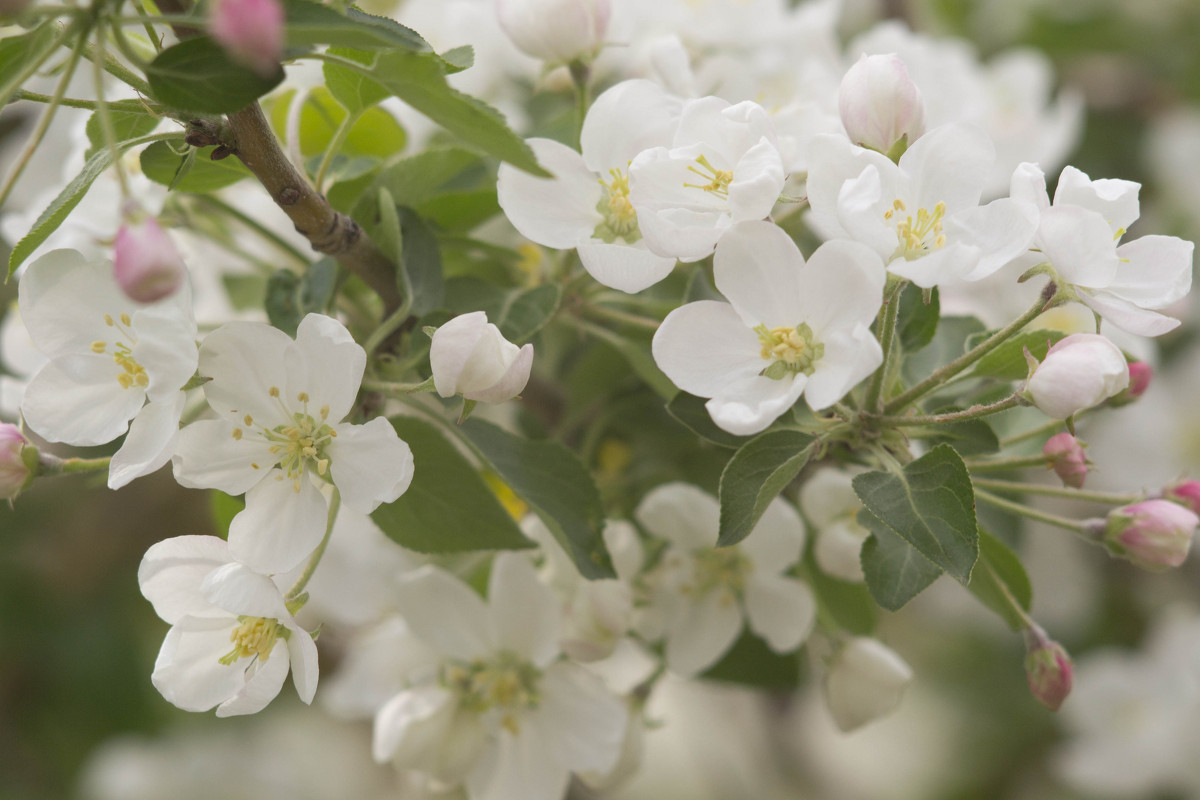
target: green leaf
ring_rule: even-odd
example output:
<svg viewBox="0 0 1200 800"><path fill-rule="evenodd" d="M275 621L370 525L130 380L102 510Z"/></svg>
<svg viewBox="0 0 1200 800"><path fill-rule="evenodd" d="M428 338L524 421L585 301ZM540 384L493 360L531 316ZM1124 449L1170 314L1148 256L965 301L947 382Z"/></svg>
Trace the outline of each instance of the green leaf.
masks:
<svg viewBox="0 0 1200 800"><path fill-rule="evenodd" d="M30 64L38 63L48 55L54 45L57 31L57 21L48 19L36 28L22 35L6 37L0 40L0 108L4 105L12 95L19 90L27 77L26 71Z"/></svg>
<svg viewBox="0 0 1200 800"><path fill-rule="evenodd" d="M285 74L281 66L271 77L264 77L255 71L233 61L223 48L206 35L185 40L162 51L145 69L152 95L161 102L176 108L213 114L233 113L247 106L282 82Z"/></svg>
<svg viewBox="0 0 1200 800"><path fill-rule="evenodd" d="M144 136L151 133L158 125L160 120L149 113L140 102L132 100L109 102L108 110L113 129L114 141L118 143ZM89 150L85 153L85 157L89 157L96 151L107 146L99 112L94 112L87 121L85 131L90 144Z"/></svg>
<svg viewBox="0 0 1200 800"><path fill-rule="evenodd" d="M481 550L516 549L532 547L534 543L527 539L480 474L440 432L428 423L412 417L397 417L390 420L399 435L412 450L416 467L411 485L405 493L393 503L382 505L370 516L391 539L405 547L423 553L450 553Z"/></svg>
<svg viewBox="0 0 1200 800"><path fill-rule="evenodd" d="M557 442L546 440L530 440L473 417L459 427L478 454L509 487L535 511L573 560L582 575L589 579L616 577L601 534L604 523L604 513L597 488L590 474L575 454Z"/></svg>
<svg viewBox="0 0 1200 800"><path fill-rule="evenodd" d="M358 72L333 62L325 62L322 68L327 88L335 99L350 113L360 112L390 96L390 92L375 81ZM373 54L369 52L344 48L330 48L328 53L366 64L372 63Z"/></svg>
<svg viewBox="0 0 1200 800"><path fill-rule="evenodd" d="M338 153L348 157L369 157L383 162L403 148L407 140L407 134L391 114L380 108L370 107L359 113ZM319 85L306 94L299 116L299 145L302 156L306 159L323 156L332 144L337 131L348 113L329 90ZM291 103L296 100L296 93L290 92L277 99L270 109L271 126L285 139Z"/></svg>
<svg viewBox="0 0 1200 800"><path fill-rule="evenodd" d="M464 313L480 309L487 313L489 322L496 325L507 339L517 344L525 343L547 324L557 310L561 301L561 288L554 283L528 289L505 290L483 281L470 278L458 278L446 282L446 306L455 313Z"/></svg>
<svg viewBox="0 0 1200 800"><path fill-rule="evenodd" d="M501 213L495 185L474 190L442 193L416 206L416 211L441 231L451 234L466 234L485 221Z"/></svg>
<svg viewBox="0 0 1200 800"><path fill-rule="evenodd" d="M337 264L332 258L323 258L311 265L304 274L300 275L289 269L281 269L272 274L268 280L264 306L270 322L276 328L294 337L299 323L307 313L324 313L332 302L337 278Z"/></svg>
<svg viewBox="0 0 1200 800"><path fill-rule="evenodd" d="M167 142L153 142L142 151L139 158L142 171L149 178L157 183L171 187L175 191L190 193L207 193L233 184L252 175L238 158L228 157L214 162L210 157L215 147L194 148L184 155L177 154Z"/></svg>
<svg viewBox="0 0 1200 800"><path fill-rule="evenodd" d="M110 151L106 148L95 153L85 164L82 171L67 185L41 213L30 230L13 248L9 258L8 277L60 226L67 216L80 202L94 181L111 164Z"/></svg>
<svg viewBox="0 0 1200 800"><path fill-rule="evenodd" d="M1000 450L999 438L989 424L984 419L969 419L956 422L938 425L928 429L928 434L919 437L933 445L944 443L951 445L962 456L992 454ZM941 414L961 410L955 407L944 407L930 413Z"/></svg>
<svg viewBox="0 0 1200 800"><path fill-rule="evenodd" d="M397 205L416 206L455 186L465 172L482 169L482 163L478 153L458 147L445 147L426 150L418 154L397 160L384 167L376 179L376 187L387 189Z"/></svg>
<svg viewBox="0 0 1200 800"><path fill-rule="evenodd" d="M874 632L877 620L875 602L866 584L846 581L827 575L816 564L814 559L808 558L809 568L806 575L806 581L816 594L820 611L828 616L841 629L858 636L869 636Z"/></svg>
<svg viewBox="0 0 1200 800"><path fill-rule="evenodd" d="M796 689L800 684L806 670L801 649L785 655L776 654L767 644L749 631L744 631L740 637L716 664L700 676L704 679L745 685L761 689L777 690Z"/></svg>
<svg viewBox="0 0 1200 800"><path fill-rule="evenodd" d="M474 47L470 45L462 45L443 52L441 56L448 66L448 71L453 73L467 69L474 65L475 57Z"/></svg>
<svg viewBox="0 0 1200 800"><path fill-rule="evenodd" d="M420 316L442 305L444 297L444 284L440 251L437 237L423 219L410 209L404 207L397 209L402 240L401 254L399 259L402 288L409 301L411 313ZM380 194L386 196L386 189Z"/></svg>
<svg viewBox="0 0 1200 800"><path fill-rule="evenodd" d="M939 321L937 330L931 343L918 352L907 354L903 362L902 371L905 381L910 384L926 378L934 369L964 354L964 342L971 336L985 329L984 324L974 317L943 316Z"/></svg>
<svg viewBox="0 0 1200 800"><path fill-rule="evenodd" d="M1015 632L1025 628L1025 621L1020 613L1012 605L1013 600L1025 611L1029 610L1032 599L1032 587L1023 565L1015 552L1000 540L981 528L979 532L980 538L980 562L974 571L968 588L986 605L1001 617Z"/></svg>
<svg viewBox="0 0 1200 800"><path fill-rule="evenodd" d="M245 508L245 500L241 497L235 497L213 489L209 494L210 500L210 508L215 528L221 536L227 536L229 527L233 518Z"/></svg>
<svg viewBox="0 0 1200 800"><path fill-rule="evenodd" d="M923 556L911 545L895 533L877 517L865 509L858 514L858 522L873 533L863 544L861 559L866 585L871 595L880 606L891 611L896 611L930 585L944 571Z"/></svg>
<svg viewBox="0 0 1200 800"><path fill-rule="evenodd" d="M369 14L354 8L347 9L344 15L331 7L302 0L285 0L287 47L323 44L365 50L398 49L417 51L427 51L431 49L427 42L416 32L390 19Z"/></svg>
<svg viewBox="0 0 1200 800"><path fill-rule="evenodd" d="M709 442L728 448L739 448L749 441L747 437L731 434L716 426L707 410L705 399L683 392L677 392L666 405L668 413L692 432Z"/></svg>
<svg viewBox="0 0 1200 800"><path fill-rule="evenodd" d="M816 440L814 436L794 430L782 429L763 433L743 445L732 457L722 473L719 486L720 519L718 547L736 544L749 535L769 504L787 484L791 482L810 459Z"/></svg>
<svg viewBox="0 0 1200 800"><path fill-rule="evenodd" d="M940 306L938 290L933 287L928 305L924 301L924 290L914 284L909 284L903 291L900 301L898 331L902 347L905 353L914 353L926 347L933 339L936 333L940 316Z"/></svg>
<svg viewBox="0 0 1200 800"><path fill-rule="evenodd" d="M589 326L588 331L618 352L626 361L634 373L665 401L676 395L678 390L670 380L658 367L652 356L649 344L633 340L610 329L597 325Z"/></svg>
<svg viewBox="0 0 1200 800"><path fill-rule="evenodd" d="M1066 336L1063 332L1052 330L1036 330L1019 334L986 355L975 364L970 373L974 377L988 377L1000 380L1023 380L1028 376L1029 370L1024 354L1025 347L1040 361L1044 358L1049 347ZM968 340L967 345L968 349L979 343L987 335L981 334Z"/></svg>
<svg viewBox="0 0 1200 800"><path fill-rule="evenodd" d="M904 466L902 475L881 471L863 473L853 478L853 488L867 509L893 532L912 545L931 562L966 585L978 555L978 543L972 483L961 458L950 445L940 444L921 457Z"/></svg>

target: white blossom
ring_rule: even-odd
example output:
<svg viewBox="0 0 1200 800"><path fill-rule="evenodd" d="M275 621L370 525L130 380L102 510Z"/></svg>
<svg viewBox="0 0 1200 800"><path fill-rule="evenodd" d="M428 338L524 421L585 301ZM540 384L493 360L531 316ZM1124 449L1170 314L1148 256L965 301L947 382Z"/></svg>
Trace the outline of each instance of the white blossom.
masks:
<svg viewBox="0 0 1200 800"><path fill-rule="evenodd" d="M519 348L505 338L494 324L489 323L485 312L477 311L454 317L436 330L432 337L429 357L434 385L439 395L446 398L462 393L464 399L492 403L502 402L518 395L524 388L528 380L533 358L533 344L527 344Z"/></svg>
<svg viewBox="0 0 1200 800"><path fill-rule="evenodd" d="M840 579L853 582L862 582L864 578L861 563L861 547L871 532L858 523L857 515L863 506L852 486L853 472L837 468L826 468L818 471L806 480L800 488L799 504L815 533L813 554L819 567L828 574Z"/></svg>
<svg viewBox="0 0 1200 800"><path fill-rule="evenodd" d="M898 707L905 689L913 677L912 670L900 656L877 640L856 636L843 644L834 656L825 677L824 687L827 706L837 725L845 733L892 713Z"/></svg>
<svg viewBox="0 0 1200 800"><path fill-rule="evenodd" d="M552 63L564 63L578 60L589 61L603 43L611 11L610 0L495 0L495 7L500 26L521 51L533 57Z"/></svg>
<svg viewBox="0 0 1200 800"><path fill-rule="evenodd" d="M1082 410L1095 406L1125 389L1129 383L1129 373L1125 357L1111 341L1100 335L1077 333L1063 338L1048 350L1045 358L1034 367L1028 379L1024 392L1036 406L1050 417L1063 420Z"/></svg>

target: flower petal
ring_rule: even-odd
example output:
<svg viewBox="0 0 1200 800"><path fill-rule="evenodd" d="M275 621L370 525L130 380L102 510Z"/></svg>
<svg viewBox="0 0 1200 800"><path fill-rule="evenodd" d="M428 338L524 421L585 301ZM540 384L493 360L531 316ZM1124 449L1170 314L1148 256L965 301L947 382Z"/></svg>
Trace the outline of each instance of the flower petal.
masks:
<svg viewBox="0 0 1200 800"><path fill-rule="evenodd" d="M684 305L669 313L660 325L652 340L652 354L657 365L679 389L704 397L712 397L724 390L730 383L742 382L758 374L768 364L760 355L761 345L756 334L747 327L730 304L714 301L700 301Z"/></svg>
<svg viewBox="0 0 1200 800"><path fill-rule="evenodd" d="M443 747L457 708L457 700L451 692L438 685L417 687L400 693L383 706L375 717L372 750L375 760L379 762L392 761L398 768L421 769L434 760L438 750Z"/></svg>
<svg viewBox="0 0 1200 800"><path fill-rule="evenodd" d="M267 706L279 693L287 676L289 669L288 649L283 640L278 640L273 648L269 658L258 657L253 666L246 669L246 682L234 695L220 704L216 711L216 717L229 717L257 713Z"/></svg>
<svg viewBox="0 0 1200 800"><path fill-rule="evenodd" d="M1042 213L1038 234L1038 240L1044 255L1066 282L1090 288L1105 288L1116 275L1119 264L1112 232L1106 220L1096 212L1076 206L1054 206Z"/></svg>
<svg viewBox="0 0 1200 800"><path fill-rule="evenodd" d="M259 617L281 621L290 620L291 616L286 608L280 588L268 577L255 571L244 564L232 562L223 565L206 575L200 586L200 592L209 603L225 610L233 617L248 616Z"/></svg>
<svg viewBox="0 0 1200 800"><path fill-rule="evenodd" d="M675 482L658 486L645 495L635 510L635 520L649 533L688 552L714 547L718 538L719 520L719 507L716 498L693 485L680 482Z"/></svg>
<svg viewBox="0 0 1200 800"><path fill-rule="evenodd" d="M443 571L430 565L404 577L397 588L397 606L413 634L441 653L451 658L469 660L486 655L492 648L492 636L488 611L481 597L463 582Z"/></svg>
<svg viewBox="0 0 1200 800"><path fill-rule="evenodd" d="M781 415L791 408L805 391L810 377L798 372L790 378L786 377L777 380L758 375L729 385L705 404L716 426L735 435L748 436L762 431Z"/></svg>
<svg viewBox="0 0 1200 800"><path fill-rule="evenodd" d="M804 524L796 510L786 501L776 497L767 507L751 532L738 546L751 560L755 566L755 574L778 574L788 569L799 560L803 551L806 533Z"/></svg>
<svg viewBox="0 0 1200 800"><path fill-rule="evenodd" d="M348 508L363 514L371 513L381 503L390 503L402 495L410 485L414 471L413 455L407 443L400 439L392 425L383 417L377 417L362 425L343 424L335 427L337 435L326 448L330 463L331 475Z"/></svg>
<svg viewBox="0 0 1200 800"><path fill-rule="evenodd" d="M324 536L326 525L327 504L321 493L306 476L295 482L284 479L283 472L274 468L247 492L245 508L234 517L230 525L228 539L232 553L237 559L256 571L267 574L286 572L296 567L313 552Z"/></svg>
<svg viewBox="0 0 1200 800"><path fill-rule="evenodd" d="M245 414L250 414L268 427L293 421L280 410L278 401L269 396L272 386L282 391L288 387L287 354L294 341L283 332L264 323L248 322L230 322L209 334L201 344L198 369L201 375L213 379L204 385L205 395L210 405L222 415L229 414L238 420Z"/></svg>
<svg viewBox="0 0 1200 800"><path fill-rule="evenodd" d="M682 677L692 677L716 663L734 643L743 627L742 613L734 595L726 589L716 589L684 607L681 616L670 623L666 633L666 664L671 671Z"/></svg>
<svg viewBox="0 0 1200 800"><path fill-rule="evenodd" d="M536 572L526 556L514 553L503 553L494 558L489 586L490 616L498 647L518 654L540 668L544 668L558 657L562 622L558 600L550 589L540 581Z"/></svg>
<svg viewBox="0 0 1200 800"><path fill-rule="evenodd" d="M227 542L215 536L189 535L170 538L156 543L148 549L139 566L138 581L142 593L152 604L156 614L166 622L174 624L185 616L228 617L228 613L213 607L199 590L206 575L233 560Z"/></svg>
<svg viewBox="0 0 1200 800"><path fill-rule="evenodd" d="M722 236L714 255L714 281L717 288L729 301L745 325L751 328L763 323L769 328L784 326L795 327L801 320L797 278L805 266L804 258L790 236L775 224L763 221L746 221L733 226Z"/></svg>
<svg viewBox="0 0 1200 800"><path fill-rule="evenodd" d="M882 348L868 327L861 324L852 331L833 331L825 335L821 343L825 346L824 356L816 365L814 373L809 377L805 392L806 401L813 410L821 410L835 404L860 382L875 371L883 362Z"/></svg>
<svg viewBox="0 0 1200 800"><path fill-rule="evenodd" d="M521 347L518 353L501 378L486 389L464 392L464 398L487 403L498 403L518 396L528 383L534 355L533 344L527 343Z"/></svg>
<svg viewBox="0 0 1200 800"><path fill-rule="evenodd" d="M1084 303L1107 322L1125 331L1139 336L1156 337L1171 331L1180 325L1182 321L1151 310L1142 308L1110 293L1101 291L1095 292L1080 291L1079 296Z"/></svg>
<svg viewBox="0 0 1200 800"><path fill-rule="evenodd" d="M539 685L541 702L535 713L536 723L546 733L555 753L554 760L573 771L606 773L614 767L621 752L628 716L625 704L607 690L601 680L580 666L564 662L552 666L546 670Z"/></svg>
<svg viewBox="0 0 1200 800"><path fill-rule="evenodd" d="M189 307L185 312L173 307L174 314L167 316L164 309L140 310L133 316L133 325L138 337L132 348L132 357L145 368L149 379L147 394L151 399L161 399L175 394L192 378L197 368L199 356L196 341L197 328Z"/></svg>
<svg viewBox="0 0 1200 800"><path fill-rule="evenodd" d="M1002 197L986 205L967 209L947 218L943 226L949 239L963 242L978 249L980 254L978 262L973 269L960 273L963 280L976 281L991 275L1028 250L1037 231L1039 216L1033 205Z"/></svg>
<svg viewBox="0 0 1200 800"><path fill-rule="evenodd" d="M497 183L498 202L513 226L529 240L553 249L569 249L588 239L604 218L596 207L603 197L603 190L595 172L585 164L582 155L553 140L534 138L527 141L543 168L553 174L553 178L536 177L506 164L500 166ZM612 167L625 167L614 163Z"/></svg>
<svg viewBox="0 0 1200 800"><path fill-rule="evenodd" d="M111 341L116 330L105 323L104 314L109 314L113 320L119 320L122 313L133 314L137 305L121 293L111 274L111 261L87 261L77 250L52 250L30 264L18 285L18 302L24 324L37 349L50 358L89 352L93 341Z"/></svg>
<svg viewBox="0 0 1200 800"><path fill-rule="evenodd" d="M1054 206L1075 205L1094 211L1104 218L1113 232L1127 228L1140 217L1139 193L1140 183L1117 179L1103 179L1091 180L1088 175L1074 167L1068 165L1061 172L1055 193Z"/></svg>
<svg viewBox="0 0 1200 800"><path fill-rule="evenodd" d="M804 583L798 580L778 575L757 573L747 581L744 598L748 622L751 630L764 639L772 650L781 654L792 652L806 640L815 623L817 606L812 590Z"/></svg>
<svg viewBox="0 0 1200 800"><path fill-rule="evenodd" d="M244 665L234 664L229 665L221 664L219 660L230 648L230 631L237 625L235 617L226 616L221 618L200 619L189 617L182 618L170 629L159 652L151 678L153 684L164 698L180 709L188 711L206 711L233 696L244 684Z"/></svg>
<svg viewBox="0 0 1200 800"><path fill-rule="evenodd" d="M582 154L590 171L605 176L611 168L626 170L630 162L643 150L669 144L675 131L683 104L682 100L668 93L655 82L643 79L621 81L599 95L588 110L580 136Z"/></svg>
<svg viewBox="0 0 1200 800"><path fill-rule="evenodd" d="M887 272L880 257L867 246L856 242L842 240L823 243L812 255L802 270L792 277L795 287L797 317L791 323L807 322L819 339L830 329L851 330L861 324L871 324L881 308Z"/></svg>
<svg viewBox="0 0 1200 800"><path fill-rule="evenodd" d="M43 366L26 386L22 401L22 412L29 427L45 440L81 446L92 446L109 442L126 432L129 422L142 407L145 400L145 391L136 386L124 389L116 380L120 370L110 356L89 354L60 357Z"/></svg>
<svg viewBox="0 0 1200 800"><path fill-rule="evenodd" d="M596 281L606 286L628 293L637 293L657 283L669 275L676 265L676 258L657 255L646 249L644 243L630 245L617 242L611 244L594 239L577 245L578 254L584 267Z"/></svg>
<svg viewBox="0 0 1200 800"><path fill-rule="evenodd" d="M493 757L481 760L467 778L468 796L473 800L558 800L565 795L569 782L570 774L568 768L548 756L554 749L553 733L527 723L521 725L516 735L503 727L499 731Z"/></svg>
<svg viewBox="0 0 1200 800"><path fill-rule="evenodd" d="M224 420L199 420L188 425L180 431L173 459L173 472L176 479L182 486L189 488L214 488L231 495L243 494L263 479L278 459L268 451L269 446L256 438L233 438L234 426Z"/></svg>
<svg viewBox="0 0 1200 800"><path fill-rule="evenodd" d="M1194 243L1170 236L1149 235L1120 245L1116 250L1120 261L1113 281L1106 287L1107 291L1143 308L1158 309L1182 299L1191 290Z"/></svg>
<svg viewBox="0 0 1200 800"><path fill-rule="evenodd" d="M187 395L178 391L172 396L147 403L136 416L121 447L112 457L109 470L108 485L110 489L119 489L134 479L154 472L171 460L179 432L179 425Z"/></svg>
<svg viewBox="0 0 1200 800"><path fill-rule="evenodd" d="M366 353L340 322L326 315L309 313L298 324L295 345L303 354L307 368L307 377L302 386L289 383L289 400L303 392L309 396L309 413L315 418L320 410L328 407L328 420L340 421L349 414L357 396L366 364Z"/></svg>
<svg viewBox="0 0 1200 800"><path fill-rule="evenodd" d="M291 632L287 645L294 686L301 701L310 705L314 697L319 677L319 663L317 647L311 635L297 626L287 625Z"/></svg>
<svg viewBox="0 0 1200 800"><path fill-rule="evenodd" d="M918 138L900 159L899 166L912 180L912 197L917 206L932 210L940 202L944 202L948 214L978 205L985 184L995 159L995 147L985 131L973 124L953 123L934 128Z"/></svg>

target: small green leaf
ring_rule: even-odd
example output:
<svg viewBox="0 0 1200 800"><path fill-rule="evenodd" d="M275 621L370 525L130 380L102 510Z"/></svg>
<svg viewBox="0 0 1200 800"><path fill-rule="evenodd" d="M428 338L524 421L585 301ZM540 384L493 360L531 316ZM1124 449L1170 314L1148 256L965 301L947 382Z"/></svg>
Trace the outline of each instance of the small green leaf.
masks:
<svg viewBox="0 0 1200 800"><path fill-rule="evenodd" d="M875 471L859 474L853 480L853 488L867 509L890 530L912 545L927 559L966 585L978 555L978 543L972 483L961 457L949 445L941 444L905 466L901 475L883 471Z"/></svg>
<svg viewBox="0 0 1200 800"><path fill-rule="evenodd" d="M767 644L749 631L744 631L740 637L717 663L700 676L704 679L745 685L760 689L777 690L795 689L800 685L806 670L800 649L785 655L776 654Z"/></svg>
<svg viewBox="0 0 1200 800"><path fill-rule="evenodd" d="M48 19L40 25L27 33L0 39L0 107L3 107L10 97L18 91L28 76L26 72L29 65L37 63L47 56L53 47L56 36L58 22L53 19Z"/></svg>
<svg viewBox="0 0 1200 800"><path fill-rule="evenodd" d="M233 61L223 48L206 35L185 40L162 51L145 69L152 94L158 101L176 108L213 114L233 113L247 106L282 82L285 74L281 66L271 77L264 77L255 71Z"/></svg>
<svg viewBox="0 0 1200 800"><path fill-rule="evenodd" d="M857 636L869 636L874 632L877 621L875 602L866 584L846 581L827 575L816 564L811 557L806 560L809 566L806 580L816 595L821 613L826 614L842 630Z"/></svg>
<svg viewBox="0 0 1200 800"><path fill-rule="evenodd" d="M971 336L985 329L984 324L974 317L943 316L939 321L937 330L931 343L919 351L907 354L903 362L902 371L905 381L910 384L926 378L934 369L964 354L964 342Z"/></svg>
<svg viewBox="0 0 1200 800"><path fill-rule="evenodd" d="M475 57L474 47L470 45L463 45L445 51L441 54L441 58L445 61L448 66L448 72L458 72L469 68L474 65Z"/></svg>
<svg viewBox="0 0 1200 800"><path fill-rule="evenodd" d="M1024 612L1029 610L1032 599L1032 587L1023 565L1015 552L1000 540L981 528L979 532L980 538L980 562L974 571L968 588L986 605L1005 620L1013 630L1018 631L1025 627L1025 621L1022 616L1013 606L1014 600Z"/></svg>
<svg viewBox="0 0 1200 800"><path fill-rule="evenodd" d="M142 151L139 158L142 171L149 178L157 183L171 187L173 191L189 193L207 193L233 184L252 175L238 158L228 157L214 162L210 157L215 148L194 148L184 155L177 154L167 142L153 142Z"/></svg>
<svg viewBox="0 0 1200 800"><path fill-rule="evenodd" d="M390 96L390 92L375 81L358 72L333 62L325 62L322 67L326 85L332 95L348 112L355 113L360 112ZM375 56L370 52L345 48L329 48L328 53L369 65Z"/></svg>
<svg viewBox="0 0 1200 800"><path fill-rule="evenodd" d="M272 274L268 280L265 307L270 324L291 336L295 336L298 325L307 313L324 313L332 301L337 277L337 264L332 258L323 258L311 265L302 276L289 269L281 269Z"/></svg>
<svg viewBox="0 0 1200 800"><path fill-rule="evenodd" d="M376 179L376 186L388 190L397 205L416 206L457 185L465 172L477 170L482 173L482 161L477 153L458 147L443 147L426 150L418 154L397 160L384 167Z"/></svg>
<svg viewBox="0 0 1200 800"><path fill-rule="evenodd" d="M604 513L597 488L590 474L575 454L557 442L546 440L529 440L474 417L461 425L461 430L476 452L510 488L536 512L570 556L583 576L589 579L616 577L601 534L604 523Z"/></svg>
<svg viewBox="0 0 1200 800"><path fill-rule="evenodd" d="M160 119L150 114L140 102L131 100L109 102L108 110L113 129L114 140L118 143L144 136L152 132L158 126ZM89 157L97 150L108 146L98 111L94 112L86 123L85 130L90 146L89 150L85 153L85 157Z"/></svg>
<svg viewBox="0 0 1200 800"><path fill-rule="evenodd" d="M411 448L416 466L412 482L407 491L395 502L380 506L372 515L372 519L392 539L404 547L423 553L450 553L481 550L517 549L532 547L534 543L527 539L480 474L439 431L424 421L410 417L397 417L390 420L399 435Z"/></svg>
<svg viewBox="0 0 1200 800"><path fill-rule="evenodd" d="M667 412L688 429L705 440L727 448L739 448L749 441L747 437L731 434L716 426L707 410L705 399L683 392L677 392L667 404Z"/></svg>
<svg viewBox="0 0 1200 800"><path fill-rule="evenodd" d="M370 107L359 112L339 151L340 155L351 157L368 157L380 162L392 157L406 144L407 134L391 114L378 107ZM347 116L347 111L328 89L319 85L306 94L299 115L299 147L303 158L323 157L330 147L338 129ZM276 98L270 109L271 126L285 139L291 104L298 99L293 91Z"/></svg>
<svg viewBox="0 0 1200 800"><path fill-rule="evenodd" d="M730 460L722 473L719 486L720 520L718 547L736 544L749 535L769 504L787 484L792 481L809 460L816 441L814 436L794 430L782 429L763 433L743 445Z"/></svg>
<svg viewBox="0 0 1200 800"><path fill-rule="evenodd" d="M905 353L914 353L926 347L933 339L936 334L940 315L940 306L938 290L933 287L928 305L924 301L924 290L914 284L908 284L901 295L899 312L898 331L902 347Z"/></svg>
<svg viewBox="0 0 1200 800"><path fill-rule="evenodd" d="M398 49L414 51L430 51L429 45L418 33L388 18L372 15L350 7L344 15L332 7L302 0L285 0L287 47L323 44L363 50Z"/></svg>
<svg viewBox="0 0 1200 800"><path fill-rule="evenodd" d="M440 250L437 237L423 219L410 209L401 207L398 211L402 242L400 261L402 288L409 300L411 313L420 316L442 305L445 291ZM386 195L386 190L381 190L381 194Z"/></svg>
<svg viewBox="0 0 1200 800"><path fill-rule="evenodd" d="M957 422L942 424L929 428L928 433L920 437L932 445L943 443L951 445L962 456L991 454L999 451L1000 446L998 437L987 421L980 419L969 419ZM944 407L930 413L941 414L961 410L955 407Z"/></svg>
<svg viewBox="0 0 1200 800"><path fill-rule="evenodd" d="M866 585L871 595L880 606L891 611L896 611L930 585L944 571L923 556L911 545L895 533L889 527L864 508L859 513L857 522L873 532L863 544L861 559Z"/></svg>
<svg viewBox="0 0 1200 800"><path fill-rule="evenodd" d="M1043 360L1050 346L1063 338L1065 334L1061 331L1049 330L1035 330L1019 334L983 357L975 364L970 373L974 377L986 377L1009 381L1022 380L1028 376L1029 368L1024 355L1024 349L1028 349L1036 359ZM968 349L979 343L986 335L980 334L967 341Z"/></svg>
<svg viewBox="0 0 1200 800"><path fill-rule="evenodd" d="M490 322L498 327L506 338L517 344L522 344L531 338L548 323L558 309L561 299L561 288L554 283L528 289L505 290L484 281L471 278L457 278L446 282L446 307L455 314L479 310L485 311Z"/></svg>

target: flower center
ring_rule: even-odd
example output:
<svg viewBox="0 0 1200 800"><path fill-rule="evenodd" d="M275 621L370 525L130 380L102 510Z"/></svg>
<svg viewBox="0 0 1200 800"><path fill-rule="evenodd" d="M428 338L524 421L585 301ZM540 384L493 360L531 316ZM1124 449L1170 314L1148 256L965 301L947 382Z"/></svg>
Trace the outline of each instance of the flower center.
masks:
<svg viewBox="0 0 1200 800"><path fill-rule="evenodd" d="M923 207L917 209L916 217L900 214L906 211L906 207L902 200L896 198L892 208L884 213L885 220L894 225L897 233L898 246L893 258L904 257L907 261L919 258L934 250L944 247L946 243L942 222L946 212L945 202L938 202L931 211Z"/></svg>
<svg viewBox="0 0 1200 800"><path fill-rule="evenodd" d="M737 547L725 547L699 552L693 555L693 582L685 591L694 592L697 597L701 597L716 589L726 589L738 596L744 591L746 579L753 569L752 564Z"/></svg>
<svg viewBox="0 0 1200 800"><path fill-rule="evenodd" d="M598 177L599 182L604 189L602 196L596 207L604 219L595 229L593 236L611 244L620 238L630 245L641 238L635 210L629 198L630 191L628 174L623 171L615 168L609 171L611 182Z"/></svg>
<svg viewBox="0 0 1200 800"><path fill-rule="evenodd" d="M766 377L778 380L801 373L811 375L815 369L815 364L824 356L824 345L816 341L810 326L805 322L793 328L785 326L769 329L763 324L753 328L762 346L760 354L763 359L772 362L760 373Z"/></svg>
<svg viewBox="0 0 1200 800"><path fill-rule="evenodd" d="M330 461L325 451L332 439L337 438L337 432L325 422L329 414L329 406L323 406L319 412L319 419L315 419L308 411L309 395L305 392L298 393L297 399L303 410L293 411L283 403L278 387L271 386L268 393L276 401L286 417L291 419L291 424L277 425L271 428L256 424L252 416L246 413L242 421L245 427L235 427L232 433L233 438L240 440L249 433L269 444L269 452L276 458L275 462L292 482L294 491L300 492L301 481L310 467L320 476L326 476ZM261 465L252 462L253 469L260 469Z"/></svg>
<svg viewBox="0 0 1200 800"><path fill-rule="evenodd" d="M694 159L699 167L689 165L688 170L706 181L706 183L698 184L684 183L685 188L696 188L724 199L728 198L728 188L734 177L732 170L717 169L709 162L705 156L701 155Z"/></svg>
<svg viewBox="0 0 1200 800"><path fill-rule="evenodd" d="M219 659L219 664L230 665L243 658L257 658L264 662L268 660L277 640L281 636L287 637L286 629L277 620L250 616L238 616L240 625L232 631L230 638L234 645L233 649Z"/></svg>
<svg viewBox="0 0 1200 800"><path fill-rule="evenodd" d="M491 662L479 659L469 662L448 662L441 667L439 678L441 685L457 693L463 708L479 713L495 709L502 714L502 724L515 734L518 727L516 714L539 705L540 697L537 686L542 673L536 667L508 651L501 653Z"/></svg>
<svg viewBox="0 0 1200 800"><path fill-rule="evenodd" d="M113 342L111 354L114 361L121 369L116 378L118 383L125 389L136 387L144 389L149 385L149 377L144 367L133 358L131 345L123 339L127 339L136 345L137 339L131 328L132 322L129 314L123 312L116 321L108 314L104 315L105 324L117 330L118 336ZM91 343L90 348L93 353L100 354L109 352L109 343L103 340L98 340Z"/></svg>

